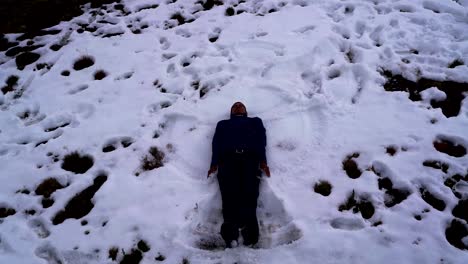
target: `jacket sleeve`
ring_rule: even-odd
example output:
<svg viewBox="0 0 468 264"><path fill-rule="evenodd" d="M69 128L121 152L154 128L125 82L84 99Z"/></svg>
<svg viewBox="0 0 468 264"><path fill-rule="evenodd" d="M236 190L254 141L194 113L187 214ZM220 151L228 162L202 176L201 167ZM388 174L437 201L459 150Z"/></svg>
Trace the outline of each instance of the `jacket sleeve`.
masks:
<svg viewBox="0 0 468 264"><path fill-rule="evenodd" d="M258 123L259 141L259 154L260 162L264 162L267 163L266 154L266 147L267 141L266 134L266 130L261 119L259 117L258 119Z"/></svg>
<svg viewBox="0 0 468 264"><path fill-rule="evenodd" d="M219 161L220 150L220 146L221 142L220 143L221 125L219 121L216 127L215 133L213 137L212 146L212 153L211 166L217 166Z"/></svg>

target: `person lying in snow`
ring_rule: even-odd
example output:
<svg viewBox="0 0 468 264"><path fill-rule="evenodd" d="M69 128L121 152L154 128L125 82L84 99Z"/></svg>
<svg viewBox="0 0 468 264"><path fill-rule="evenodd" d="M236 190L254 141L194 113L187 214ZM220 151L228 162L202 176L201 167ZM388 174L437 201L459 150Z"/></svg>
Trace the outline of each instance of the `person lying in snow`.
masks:
<svg viewBox="0 0 468 264"><path fill-rule="evenodd" d="M208 176L218 170L217 176L222 198L222 210L224 221L220 232L228 247L236 246L240 228L243 239L243 244L247 246L253 246L258 242L259 236L259 230L256 213L257 203L257 199L259 195L259 188L261 169L267 177L271 177L265 154L266 140L266 133L261 119L257 117L248 118L246 108L241 102L235 102L231 108L231 114L230 119L218 122L212 143L212 158Z"/></svg>

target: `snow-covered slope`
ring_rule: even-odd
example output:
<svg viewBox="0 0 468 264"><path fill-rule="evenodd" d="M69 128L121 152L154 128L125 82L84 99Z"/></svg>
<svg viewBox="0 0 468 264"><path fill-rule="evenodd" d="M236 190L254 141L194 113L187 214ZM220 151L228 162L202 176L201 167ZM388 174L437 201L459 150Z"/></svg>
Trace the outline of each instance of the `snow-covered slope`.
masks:
<svg viewBox="0 0 468 264"><path fill-rule="evenodd" d="M112 263L141 258L144 263L468 263L468 225L467 221L468 177L468 102L461 90L468 92L468 0L376 0L362 1L314 0L217 1L175 0L171 1L125 0L120 4L105 5L99 9L86 8L86 14L51 28L60 32L17 41L34 53L1 52L0 81L5 81L0 100L0 263ZM214 177L206 178L211 155L211 141L217 121L228 118L230 106L237 101L244 101L250 116L261 116L267 130L268 144L267 155L273 176L262 181L258 212L261 228L261 240L256 248L239 247L224 250L218 232L222 220L217 182ZM426 80L427 86L417 83L419 91L411 101L405 88L418 80ZM401 91L386 92L392 79ZM331 194L322 196L323 189L325 181L331 185ZM459 110L456 115L448 115L444 107ZM8 34L9 42L22 37L18 34ZM436 102L453 99L441 109ZM158 168L148 170L141 163ZM68 167L69 160L79 168ZM65 158L77 150L78 155Z"/></svg>

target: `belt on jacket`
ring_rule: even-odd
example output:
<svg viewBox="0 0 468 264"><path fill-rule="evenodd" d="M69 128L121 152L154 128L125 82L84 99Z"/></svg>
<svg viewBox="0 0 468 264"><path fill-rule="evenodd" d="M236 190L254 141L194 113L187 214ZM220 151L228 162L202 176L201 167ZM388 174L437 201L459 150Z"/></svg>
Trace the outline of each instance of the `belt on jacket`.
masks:
<svg viewBox="0 0 468 264"><path fill-rule="evenodd" d="M238 148L234 149L232 153L235 154L240 155L247 154L248 152L248 150L246 149L241 148Z"/></svg>

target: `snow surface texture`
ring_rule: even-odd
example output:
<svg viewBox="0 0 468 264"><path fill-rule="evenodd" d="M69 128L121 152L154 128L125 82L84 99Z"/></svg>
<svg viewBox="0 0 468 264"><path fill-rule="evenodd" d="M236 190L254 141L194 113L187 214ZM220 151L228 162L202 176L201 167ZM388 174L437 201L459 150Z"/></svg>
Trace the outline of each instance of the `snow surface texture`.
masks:
<svg viewBox="0 0 468 264"><path fill-rule="evenodd" d="M124 0L123 6L107 5L105 9L88 9L83 15L53 28L61 30L59 34L39 36L34 39L38 56L19 60L38 60L20 70L13 58L1 52L0 80L7 82L4 93L0 93L0 206L5 217L0 218L0 263L114 263L109 254L118 262L132 252L142 257L141 263L336 263L468 263L468 238L459 238L459 249L448 242L445 233L454 218L466 229L468 220L453 216L452 211L460 201L468 199L468 155L462 153L468 146L468 100L463 99L459 116L447 118L439 108L431 108L430 100L443 101L448 95L434 87L422 93L423 101L412 102L405 92L385 92L383 69L413 80L423 77L468 83L468 1L430 0L308 1L304 0L224 1L224 5L203 5L193 0L162 1ZM258 211L262 237L256 248L238 247L224 250L218 231L222 221L220 196L215 178L206 179L211 153L211 141L217 121L228 118L230 106L237 101L244 101L250 116L261 116L267 129L268 143L267 154L273 177L262 180ZM75 150L82 169L73 173L63 160ZM36 188L48 178L54 178L55 192L39 195ZM331 193L327 196L318 193L320 180L331 184ZM451 156L439 150L450 144L457 146L459 155ZM74 206L88 208L80 216ZM454 67L448 67L455 59L463 63ZM11 42L20 35L6 35ZM70 212L78 215L71 218L64 217ZM19 77L15 84L12 74Z"/></svg>

